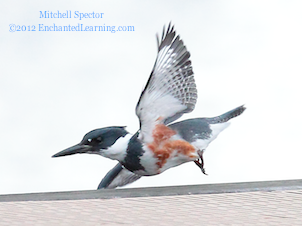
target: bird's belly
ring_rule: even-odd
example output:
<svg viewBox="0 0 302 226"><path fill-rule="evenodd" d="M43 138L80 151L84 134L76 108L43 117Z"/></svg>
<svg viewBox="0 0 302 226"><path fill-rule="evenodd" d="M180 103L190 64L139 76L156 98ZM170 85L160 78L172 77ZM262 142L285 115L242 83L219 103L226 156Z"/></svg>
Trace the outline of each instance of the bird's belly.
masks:
<svg viewBox="0 0 302 226"><path fill-rule="evenodd" d="M175 131L163 124L157 124L152 133L153 142L143 144L144 153L142 157L141 155L140 162L144 168L144 172L135 172L141 175L155 175L161 173L169 168L174 167L186 162L191 161L198 159L197 149L193 145L186 141L181 138Z"/></svg>
<svg viewBox="0 0 302 226"><path fill-rule="evenodd" d="M144 171L134 172L140 175L146 176L151 175L156 175L172 167L174 167L187 162L196 160L198 157L197 151L194 146L187 142L183 140L169 140L156 145L152 144L145 145L143 148L145 151L143 156L141 156L140 162L144 167Z"/></svg>
<svg viewBox="0 0 302 226"><path fill-rule="evenodd" d="M188 155L187 153L183 153L178 150L174 150L170 155L169 157L163 160L161 157L157 163L158 167L158 173L161 173L168 169L182 164L187 162L196 160L198 158L198 154L194 151L194 153L192 152Z"/></svg>

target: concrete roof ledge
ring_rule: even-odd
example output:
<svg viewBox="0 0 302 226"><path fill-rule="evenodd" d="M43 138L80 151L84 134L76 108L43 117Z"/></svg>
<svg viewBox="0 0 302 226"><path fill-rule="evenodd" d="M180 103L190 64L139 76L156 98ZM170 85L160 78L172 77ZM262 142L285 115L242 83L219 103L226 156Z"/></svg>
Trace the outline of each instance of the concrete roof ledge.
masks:
<svg viewBox="0 0 302 226"><path fill-rule="evenodd" d="M112 189L97 190L79 191L57 192L35 193L22 194L0 195L0 202L34 201L44 201L67 200L96 199L128 198L135 197L169 196L182 195L205 194L233 193L244 192L265 191L296 190L302 190L302 179L298 180L289 180L271 181L249 182L233 183L211 184L180 186L156 187L138 188Z"/></svg>

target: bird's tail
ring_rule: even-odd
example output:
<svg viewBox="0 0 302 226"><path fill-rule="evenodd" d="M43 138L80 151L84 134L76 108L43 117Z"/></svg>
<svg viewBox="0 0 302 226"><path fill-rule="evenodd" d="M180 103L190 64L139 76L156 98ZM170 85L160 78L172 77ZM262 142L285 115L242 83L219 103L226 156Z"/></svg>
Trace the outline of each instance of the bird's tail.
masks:
<svg viewBox="0 0 302 226"><path fill-rule="evenodd" d="M246 108L245 108L244 105L240 106L219 116L211 118L208 118L208 122L212 124L221 123L223 123L229 121L229 120L242 114Z"/></svg>

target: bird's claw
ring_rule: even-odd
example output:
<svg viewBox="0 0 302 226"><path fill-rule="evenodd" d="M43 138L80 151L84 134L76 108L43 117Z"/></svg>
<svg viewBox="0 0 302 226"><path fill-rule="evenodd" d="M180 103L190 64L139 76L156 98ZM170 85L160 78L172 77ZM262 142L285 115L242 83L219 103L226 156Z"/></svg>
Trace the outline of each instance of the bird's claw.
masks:
<svg viewBox="0 0 302 226"><path fill-rule="evenodd" d="M198 154L200 158L194 161L196 165L200 168L203 174L208 175L205 171L204 165L203 154L202 156L203 152L203 149L202 151L198 151Z"/></svg>

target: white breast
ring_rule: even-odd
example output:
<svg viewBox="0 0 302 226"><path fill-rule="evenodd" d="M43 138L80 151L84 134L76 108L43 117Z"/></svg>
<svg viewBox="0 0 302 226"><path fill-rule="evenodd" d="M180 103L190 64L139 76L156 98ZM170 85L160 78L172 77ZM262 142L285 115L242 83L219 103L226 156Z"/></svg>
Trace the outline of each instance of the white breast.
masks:
<svg viewBox="0 0 302 226"><path fill-rule="evenodd" d="M153 152L145 145L142 147L145 152L144 153L140 158L140 164L144 167L145 171L141 170L133 172L135 173L144 176L149 176L158 174L157 160L154 156Z"/></svg>

